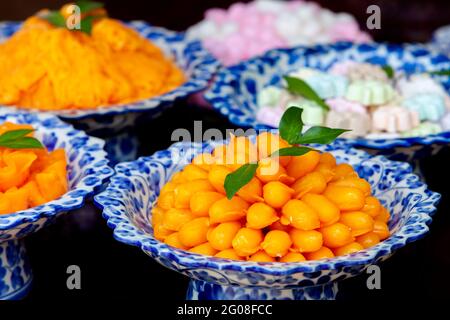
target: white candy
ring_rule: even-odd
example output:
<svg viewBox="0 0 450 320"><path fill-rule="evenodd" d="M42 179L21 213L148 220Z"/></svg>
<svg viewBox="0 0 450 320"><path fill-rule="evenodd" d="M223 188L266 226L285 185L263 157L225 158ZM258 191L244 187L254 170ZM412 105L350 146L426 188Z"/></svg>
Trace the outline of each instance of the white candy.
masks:
<svg viewBox="0 0 450 320"><path fill-rule="evenodd" d="M281 1L267 0L258 0L253 3L254 7L258 9L263 12L274 13L282 12L285 8L285 4Z"/></svg>
<svg viewBox="0 0 450 320"><path fill-rule="evenodd" d="M296 17L291 14L287 13L283 13L277 17L277 19L275 23L276 30L277 30L279 34L283 34L286 38L294 37L298 37L298 31L301 27L299 23L300 22Z"/></svg>
<svg viewBox="0 0 450 320"><path fill-rule="evenodd" d="M438 83L429 76L424 74L420 75L414 75L409 78L404 77L399 79L397 83L397 88L406 99L417 94L428 93L433 93L438 94L443 96L447 96L444 88Z"/></svg>
<svg viewBox="0 0 450 320"><path fill-rule="evenodd" d="M334 17L335 18L335 22L339 23L348 22L352 22L350 23L356 22L354 17L353 16L349 14L344 12L339 12L341 13L336 13Z"/></svg>
<svg viewBox="0 0 450 320"><path fill-rule="evenodd" d="M258 94L257 98L257 102L258 106L262 107L266 106L270 107L274 107L278 106L282 97L285 93L285 90L282 89L275 86L270 86L263 88Z"/></svg>
<svg viewBox="0 0 450 320"><path fill-rule="evenodd" d="M444 131L450 131L450 113L447 113L442 119L441 124L443 128Z"/></svg>
<svg viewBox="0 0 450 320"><path fill-rule="evenodd" d="M188 37L191 38L199 37L200 38L207 38L215 35L219 32L218 27L213 21L207 20L203 20L193 27L188 30L187 33Z"/></svg>
<svg viewBox="0 0 450 320"><path fill-rule="evenodd" d="M233 22L226 22L221 25L221 28L219 32L219 37L224 37L224 38L239 31L239 28L237 24Z"/></svg>

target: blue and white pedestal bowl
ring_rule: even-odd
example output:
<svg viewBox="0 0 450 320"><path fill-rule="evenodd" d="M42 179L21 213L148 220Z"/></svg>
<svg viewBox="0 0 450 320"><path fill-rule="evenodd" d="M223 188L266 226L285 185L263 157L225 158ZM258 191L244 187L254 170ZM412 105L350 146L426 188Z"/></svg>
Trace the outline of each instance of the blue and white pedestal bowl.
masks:
<svg viewBox="0 0 450 320"><path fill-rule="evenodd" d="M183 33L174 32L166 29L152 26L140 21L134 21L127 24L132 28L139 32L142 36L148 39L160 47L166 55L172 58L183 71L186 77L185 83L168 93L155 97L132 103L81 110L63 110L53 112L66 121L73 124L75 128L85 131L89 134L106 140L107 148L111 153L110 158L113 163L136 159L138 142L135 132L136 127L152 119L162 112L167 108L171 107L176 100L185 98L208 87L208 82L219 67L219 63L209 52L204 49L199 41L188 40ZM22 24L15 22L1 22L0 27L0 41L10 37Z"/></svg>
<svg viewBox="0 0 450 320"><path fill-rule="evenodd" d="M337 281L356 275L364 271L369 265L376 264L388 258L397 249L424 236L426 232L440 195L429 190L412 171L411 167L407 163L395 162L381 156L374 157L363 151L355 149L339 141L327 146L314 146L321 150L333 152L339 162L347 162L354 166L360 175L370 182L373 192L389 210L392 215L389 224L392 236L373 247L351 255L329 259L299 263L265 263L234 261L195 254L171 247L155 239L153 235L151 210L162 186L169 180L174 173L180 171L196 154L210 150L221 143L217 142L203 143L178 143L149 157L144 157L132 162L122 163L116 166L116 172L107 188L93 199L101 209L108 225L114 230L114 237L119 241L139 247L147 254L166 267L184 274L192 279L187 294L187 299L334 299L337 292Z"/></svg>
<svg viewBox="0 0 450 320"><path fill-rule="evenodd" d="M222 69L217 73L209 90L205 93L205 97L212 105L216 109L234 124L244 128L269 128L256 120L257 104L257 92L269 85L281 85L282 76L301 67L310 67L326 70L336 62L348 60L391 66L396 70L400 70L411 73L450 69L450 58L435 51L428 50L426 46L409 44L400 45L373 43L367 44L335 43L337 44L271 50L262 56L251 59L234 66ZM414 166L418 160L431 156L438 149L450 143L450 131L439 134L422 137L391 139L346 139L347 143L355 147L363 148L370 153L384 155L393 160L407 161ZM450 92L450 76L433 76L442 83L446 90Z"/></svg>
<svg viewBox="0 0 450 320"><path fill-rule="evenodd" d="M58 216L72 210L80 208L88 197L92 196L95 191L113 174L113 170L109 167L106 153L103 149L105 142L97 138L93 138L65 123L53 115L17 111L13 113L8 113L9 110L4 109L0 111L0 123L6 121L32 125L36 130L35 135L50 151L61 147L66 151L68 166L69 191L61 197L40 206L10 214L0 215L0 299L19 299L25 296L29 289L32 281L32 272L27 257L23 240L26 236L39 230L55 220Z"/></svg>

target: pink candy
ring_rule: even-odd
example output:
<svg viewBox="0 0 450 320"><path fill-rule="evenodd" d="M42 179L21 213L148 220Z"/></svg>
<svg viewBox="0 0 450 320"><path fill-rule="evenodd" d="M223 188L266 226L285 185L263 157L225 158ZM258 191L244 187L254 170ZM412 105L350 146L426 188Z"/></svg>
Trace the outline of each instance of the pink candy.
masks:
<svg viewBox="0 0 450 320"><path fill-rule="evenodd" d="M420 124L419 115L415 112L411 111L405 108L398 106L383 106L378 108L373 112L372 117L372 126L373 130L378 131L384 131L390 133L392 133L408 131L416 127Z"/></svg>
<svg viewBox="0 0 450 320"><path fill-rule="evenodd" d="M344 60L346 61L334 63L330 69L329 71L331 74L343 76L347 76L347 75L351 69L352 68L359 64L358 63L350 60Z"/></svg>
<svg viewBox="0 0 450 320"><path fill-rule="evenodd" d="M348 112L366 114L367 112L366 108L361 104L357 102L351 101L341 98L336 98L332 99L327 99L326 102L331 108L333 110L339 112Z"/></svg>
<svg viewBox="0 0 450 320"><path fill-rule="evenodd" d="M208 9L205 13L205 17L206 19L216 23L216 24L220 24L224 23L227 19L227 14L226 10L221 9L217 8L211 8L213 9Z"/></svg>
<svg viewBox="0 0 450 320"><path fill-rule="evenodd" d="M370 37L365 33L360 31L359 27L356 22L352 21L345 21L341 22L337 22L332 28L333 32L331 34L331 38L334 42L339 41L353 41L357 43L367 42L370 41Z"/></svg>
<svg viewBox="0 0 450 320"><path fill-rule="evenodd" d="M203 39L204 46L208 49L225 65L231 65L265 52L270 49L293 46L300 44L308 45L345 40L360 42L365 42L370 40L369 36L360 30L357 24L350 15L338 15L323 9L315 2L293 1L258 0L248 3L235 3L227 10L214 8L205 11L205 20L190 28L187 32L189 37Z"/></svg>
<svg viewBox="0 0 450 320"><path fill-rule="evenodd" d="M258 109L256 116L256 117L259 122L274 127L278 127L280 121L283 113L284 113L284 109L280 107L273 108L269 107L262 107Z"/></svg>

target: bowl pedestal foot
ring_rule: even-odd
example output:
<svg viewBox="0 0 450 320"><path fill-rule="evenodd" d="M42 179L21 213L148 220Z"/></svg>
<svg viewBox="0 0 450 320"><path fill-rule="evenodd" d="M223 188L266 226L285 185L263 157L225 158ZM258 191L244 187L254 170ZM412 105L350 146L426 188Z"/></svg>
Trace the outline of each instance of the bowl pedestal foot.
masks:
<svg viewBox="0 0 450 320"><path fill-rule="evenodd" d="M279 289L267 287L255 287L233 286L224 286L198 280L190 280L186 298L188 300L334 300L337 294L338 286L336 282L332 282L317 286L309 287L302 287L291 289Z"/></svg>
<svg viewBox="0 0 450 320"><path fill-rule="evenodd" d="M30 290L32 281L32 273L26 253L25 246L23 240L17 240L17 239L0 242L0 300L16 300L24 298Z"/></svg>

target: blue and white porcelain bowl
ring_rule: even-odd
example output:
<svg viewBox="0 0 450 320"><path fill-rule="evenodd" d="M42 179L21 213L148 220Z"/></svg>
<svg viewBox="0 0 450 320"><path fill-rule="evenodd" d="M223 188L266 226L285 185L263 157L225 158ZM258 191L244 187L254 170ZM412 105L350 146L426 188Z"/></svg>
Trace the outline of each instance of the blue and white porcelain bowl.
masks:
<svg viewBox="0 0 450 320"><path fill-rule="evenodd" d="M107 147L113 162L132 160L136 158L138 145L134 135L129 133L135 126L155 117L172 105L176 100L185 98L192 94L207 88L209 81L219 66L219 62L207 51L203 47L199 41L188 40L183 33L171 31L163 28L151 26L141 21L133 21L126 24L137 31L142 36L151 41L162 49L166 56L171 57L184 73L186 80L181 86L165 94L151 98L131 103L80 110L60 110L53 112L64 120L71 123L78 129L84 130L90 134L107 139ZM21 22L0 22L0 42L5 40L20 28ZM13 108L10 106L2 106L6 108Z"/></svg>
<svg viewBox="0 0 450 320"><path fill-rule="evenodd" d="M24 112L7 113L4 108L0 112L0 123L7 121L22 124L31 124L35 129L35 135L50 151L59 148L64 148L67 157L68 169L69 191L59 198L39 206L10 214L0 215L0 300L7 299L19 299L26 295L32 282L32 272L27 259L23 238L39 230L52 222L59 216L69 211L82 207L85 201L89 197L113 174L113 170L109 167L106 153L103 149L104 141L87 135L83 132L75 129L70 125L65 123L53 115Z"/></svg>
<svg viewBox="0 0 450 320"><path fill-rule="evenodd" d="M373 43L366 44L338 43L335 44L272 50L261 56L221 70L217 74L209 90L205 93L205 97L221 114L225 116L234 124L241 127L267 128L267 126L257 121L256 115L257 109L257 92L269 85L281 85L282 76L294 71L302 67L311 67L326 70L336 62L350 60L381 65L389 65L395 69L411 73L450 69L450 58L429 49L422 45L405 44L401 45ZM443 132L439 134L420 137L388 139L370 139L364 138L346 139L347 143L353 146L365 148L369 152L375 155L383 154L393 160L406 161L411 162L432 155L450 142L450 132ZM450 76L432 76L444 86L446 90L450 92Z"/></svg>
<svg viewBox="0 0 450 320"><path fill-rule="evenodd" d="M222 142L202 143L176 143L166 150L157 152L154 155L118 165L108 187L94 198L97 205L103 209L103 215L117 240L127 244L140 247L144 252L166 267L179 272L191 278L187 295L187 299L335 299L337 291L337 281L356 275L364 271L368 266L379 263L391 256L397 249L424 236L427 232L440 195L429 190L412 171L411 167L406 163L392 161L382 156L372 156L363 151L357 150L339 141L327 146L314 146L323 151L331 151L338 161L352 164L361 177L367 178L372 187L373 193L391 211L391 218L389 222L391 237L373 247L351 255L322 260L299 263L265 263L234 261L196 254L171 247L155 239L153 235L151 210L162 186L169 181L172 175L182 169L197 154L212 149Z"/></svg>

